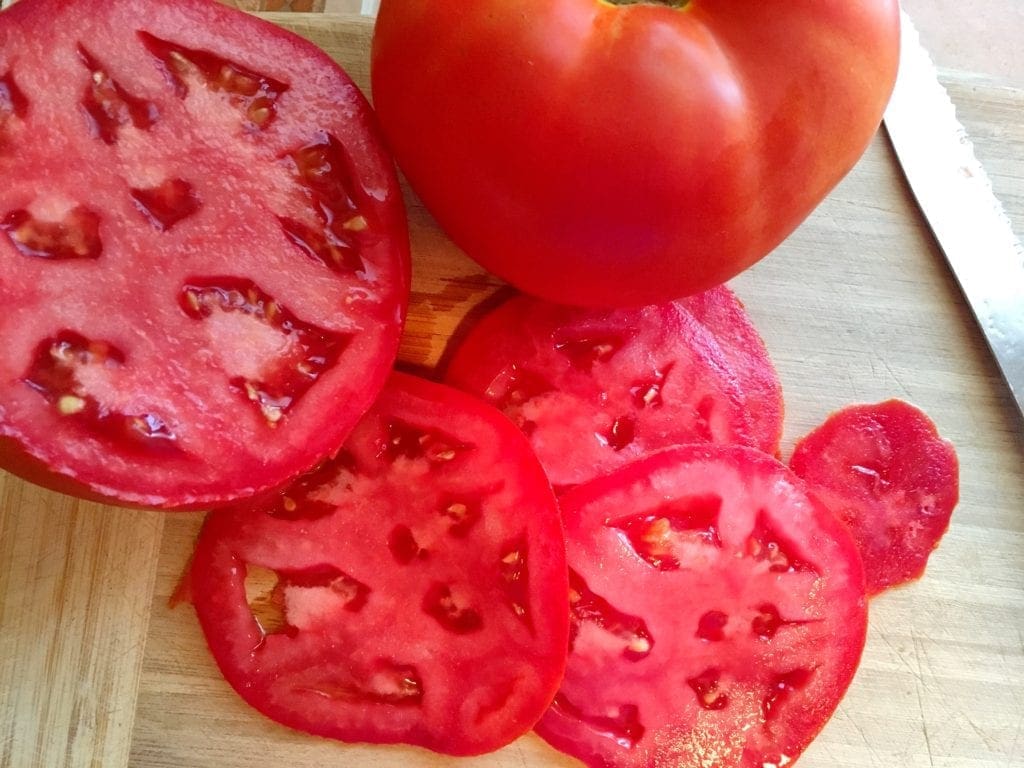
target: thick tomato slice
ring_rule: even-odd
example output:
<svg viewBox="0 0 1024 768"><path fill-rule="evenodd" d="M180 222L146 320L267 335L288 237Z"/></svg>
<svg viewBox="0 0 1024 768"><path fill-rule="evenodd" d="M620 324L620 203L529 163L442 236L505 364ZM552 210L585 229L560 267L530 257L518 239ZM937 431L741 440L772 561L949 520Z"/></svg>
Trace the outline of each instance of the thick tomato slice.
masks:
<svg viewBox="0 0 1024 768"><path fill-rule="evenodd" d="M568 638L567 583L564 542L554 497L542 470L521 434L494 408L448 387L396 373L375 406L356 428L340 455L263 508L213 512L200 535L192 567L193 600L210 648L227 680L255 708L287 726L346 741L407 742L450 754L476 754L496 749L530 729L548 706L563 675Z"/></svg>
<svg viewBox="0 0 1024 768"><path fill-rule="evenodd" d="M813 492L849 526L861 552L870 595L920 577L924 572L928 559L946 531L959 497L958 459L953 445L940 437L933 422L919 409L898 399L880 403L850 406L840 409L798 443L790 462L792 470L804 479Z"/></svg>
<svg viewBox="0 0 1024 768"><path fill-rule="evenodd" d="M727 287L723 285L686 298L681 303L699 322L709 329L719 344L740 385L750 419L753 444L768 453L778 456L783 426L784 405L781 384L764 342L739 298Z"/></svg>
<svg viewBox="0 0 1024 768"><path fill-rule="evenodd" d="M348 77L324 53L294 35L224 6L200 0L23 0L0 14L0 295L5 310L0 319L0 466L63 490L131 505L183 508L217 504L282 484L336 450L382 386L395 355L408 292L408 236L396 174L378 139L367 103Z"/></svg>
<svg viewBox="0 0 1024 768"><path fill-rule="evenodd" d="M727 357L711 332L678 302L632 310L590 310L560 306L526 296L516 296L483 317L456 348L447 366L446 380L480 396L503 410L527 435L555 487L562 488L584 482L656 450L673 445L697 442L755 444L742 390ZM778 440L769 440L764 449L773 451Z"/></svg>
<svg viewBox="0 0 1024 768"><path fill-rule="evenodd" d="M551 744L595 767L760 768L790 764L822 728L851 681L866 638L866 603L862 567L853 542L842 524L804 490L798 478L776 460L755 450L734 446L684 446L658 453L608 476L571 490L560 498L568 545L572 615L572 642L565 682L537 730Z"/></svg>

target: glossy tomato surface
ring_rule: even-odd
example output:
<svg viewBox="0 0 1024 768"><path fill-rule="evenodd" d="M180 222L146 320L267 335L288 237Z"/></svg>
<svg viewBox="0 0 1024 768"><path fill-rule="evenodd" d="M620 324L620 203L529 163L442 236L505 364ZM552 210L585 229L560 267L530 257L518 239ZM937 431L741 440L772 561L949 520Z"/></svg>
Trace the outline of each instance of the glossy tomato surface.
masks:
<svg viewBox="0 0 1024 768"><path fill-rule="evenodd" d="M841 523L805 491L800 480L775 459L751 449L732 446L688 446L667 450L568 492L559 501L566 527L572 609L572 639L565 681L537 730L550 743L594 768L757 768L790 765L826 723L852 679L864 645L867 621L863 571L854 543Z"/></svg>
<svg viewBox="0 0 1024 768"><path fill-rule="evenodd" d="M489 401L509 416L525 432L555 487L561 490L602 475L654 451L684 443L707 442L751 445L774 453L781 429L781 398L777 377L753 327L727 314L740 309L726 289L718 289L691 312L686 300L635 309L604 310L567 307L527 296L516 296L485 315L455 347L447 367L446 380ZM743 357L725 350L736 348L736 333L750 349ZM770 396L759 383L772 380L776 383ZM754 403L769 403L759 408L756 421L749 406Z"/></svg>
<svg viewBox="0 0 1024 768"><path fill-rule="evenodd" d="M408 292L408 235L395 171L374 130L368 104L345 73L313 45L251 16L205 0L23 0L0 14L0 300L5 308L0 321L0 465L40 483L121 504L188 509L219 504L280 485L336 450L383 384L396 353Z"/></svg>
<svg viewBox="0 0 1024 768"><path fill-rule="evenodd" d="M954 446L939 435L936 425L917 407L898 399L879 403L852 405L838 410L797 444L789 465L852 531L864 561L869 593L873 594L920 577L924 573L927 561L945 533L959 498L959 464Z"/></svg>
<svg viewBox="0 0 1024 768"><path fill-rule="evenodd" d="M655 303L706 289L735 275L777 246L856 163L878 126L894 82L898 55L898 3L894 0L797 0L780 4L729 0L646 2L607 0L382 0L371 53L374 104L398 164L441 225L472 258L522 290L562 303L619 306Z"/></svg>
<svg viewBox="0 0 1024 768"><path fill-rule="evenodd" d="M335 459L291 487L277 500L257 508L215 512L208 518L195 550L191 588L196 609L211 650L227 680L256 709L290 727L346 741L406 742L449 754L475 754L497 749L530 729L549 705L564 672L569 625L564 537L552 490L525 440L501 414L476 399L448 387L397 373Z"/></svg>

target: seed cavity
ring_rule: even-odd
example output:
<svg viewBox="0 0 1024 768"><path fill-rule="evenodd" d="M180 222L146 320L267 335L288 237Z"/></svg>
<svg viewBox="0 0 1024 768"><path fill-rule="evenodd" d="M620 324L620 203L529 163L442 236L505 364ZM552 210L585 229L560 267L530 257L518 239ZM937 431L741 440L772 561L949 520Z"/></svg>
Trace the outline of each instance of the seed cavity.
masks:
<svg viewBox="0 0 1024 768"><path fill-rule="evenodd" d="M449 497L443 500L440 505L440 514L447 518L451 521L448 530L449 534L456 538L465 538L481 518L482 512L482 502L478 499L474 499Z"/></svg>
<svg viewBox="0 0 1024 768"><path fill-rule="evenodd" d="M564 717L578 721L600 736L610 739L623 749L632 750L643 737L645 729L639 719L639 712L637 706L630 704L619 705L614 712L603 714L588 713L581 707L567 698L562 692L555 697L551 707L554 712Z"/></svg>
<svg viewBox="0 0 1024 768"><path fill-rule="evenodd" d="M148 188L131 188L130 194L136 206L154 228L160 231L168 231L176 224L197 212L201 207L200 202L191 184L179 177L166 180L156 187Z"/></svg>
<svg viewBox="0 0 1024 768"><path fill-rule="evenodd" d="M214 312L239 313L257 319L290 339L289 351L279 359L266 362L266 372L261 380L252 380L241 377L232 377L228 383L259 410L268 426L276 427L305 393L335 364L349 342L349 337L331 332L300 320L250 280L230 277L191 278L181 289L179 304L187 316L197 320L209 318Z"/></svg>
<svg viewBox="0 0 1024 768"><path fill-rule="evenodd" d="M627 415L623 415L616 418L608 432L600 436L601 442L617 452L624 449L634 442L636 435L637 421L633 416Z"/></svg>
<svg viewBox="0 0 1024 768"><path fill-rule="evenodd" d="M660 369L656 369L650 377L636 382L630 387L630 395L635 406L642 410L648 408L654 409L659 408L663 405L663 389L667 378L675 363L670 363Z"/></svg>
<svg viewBox="0 0 1024 768"><path fill-rule="evenodd" d="M719 670L714 668L709 668L699 675L687 680L688 685L693 689L700 707L706 710L722 710L729 704L729 698L721 688L721 674Z"/></svg>
<svg viewBox="0 0 1024 768"><path fill-rule="evenodd" d="M700 639L706 642L719 642L725 640L725 628L728 623L728 615L722 611L716 610L712 610L703 614L698 621L698 625L695 635Z"/></svg>
<svg viewBox="0 0 1024 768"><path fill-rule="evenodd" d="M465 635L480 631L483 627L483 620L478 611L467 605L454 595L450 586L440 582L436 582L429 587L422 601L422 609L439 623L446 630L457 635Z"/></svg>
<svg viewBox="0 0 1024 768"><path fill-rule="evenodd" d="M91 134L110 146L117 141L119 131L129 124L139 129L147 130L160 118L155 104L129 94L85 47L79 44L78 49L79 59L89 71L90 77L81 101Z"/></svg>
<svg viewBox="0 0 1024 768"><path fill-rule="evenodd" d="M0 129L11 116L21 119L26 118L29 107L29 101L15 81L11 70L0 76Z"/></svg>
<svg viewBox="0 0 1024 768"><path fill-rule="evenodd" d="M369 671L361 674L358 679L334 680L318 680L313 684L295 687L295 692L308 693L332 700L369 705L382 705L392 707L416 707L422 704L424 687L421 676L415 666L387 660L378 660Z"/></svg>
<svg viewBox="0 0 1024 768"><path fill-rule="evenodd" d="M388 537L388 544L389 550L396 561L402 565L406 565L417 559L426 559L429 555L428 551L420 547L412 530L407 525L395 525Z"/></svg>
<svg viewBox="0 0 1024 768"><path fill-rule="evenodd" d="M367 195L355 182L355 168L347 150L334 135L320 130L309 143L284 155L283 160L290 169L304 193L314 214L316 224L312 225L287 217L278 217L285 236L306 256L340 274L366 274L366 267L360 255L361 249L373 238L372 227L367 212L371 203Z"/></svg>
<svg viewBox="0 0 1024 768"><path fill-rule="evenodd" d="M558 339L554 343L554 348L569 359L572 366L582 371L589 372L596 363L606 362L612 358L624 344L624 339L618 335L606 334L597 334L579 337Z"/></svg>
<svg viewBox="0 0 1024 768"><path fill-rule="evenodd" d="M86 390L79 380L78 374L82 369L92 366L114 369L120 368L127 361L124 353L112 344L101 340L91 340L74 331L65 330L39 344L28 370L22 379L25 384L43 396L61 417L69 419L98 437L118 443L121 449L145 451L180 450L176 444L177 437L167 422L156 413L124 413L109 408Z"/></svg>
<svg viewBox="0 0 1024 768"><path fill-rule="evenodd" d="M486 388L484 398L503 411L517 408L527 402L548 392L554 391L556 387L552 383L539 374L532 371L522 369L513 363L500 371Z"/></svg>
<svg viewBox="0 0 1024 768"><path fill-rule="evenodd" d="M335 513L337 507L329 502L315 497L324 489L334 487L337 483L340 473L348 468L349 453L342 451L332 460L323 463L315 469L293 482L285 492L269 500L262 508L265 513L282 520L297 521L309 521L322 519Z"/></svg>
<svg viewBox="0 0 1024 768"><path fill-rule="evenodd" d="M570 650L574 647L575 642L583 623L591 623L617 639L621 644L621 655L629 661L639 661L648 656L653 647L654 640L643 618L630 615L618 609L605 599L591 590L580 574L570 568L569 574L571 623L570 628Z"/></svg>
<svg viewBox="0 0 1024 768"><path fill-rule="evenodd" d="M433 466L441 466L451 462L473 448L472 445L462 443L438 431L422 429L400 420L393 420L386 425L386 436L378 451L378 456L392 463L400 458L413 460L424 459Z"/></svg>
<svg viewBox="0 0 1024 768"><path fill-rule="evenodd" d="M796 545L782 537L770 523L766 512L762 509L757 516L755 527L747 541L746 554L756 561L768 563L770 572L779 573L807 572L819 575L821 574L811 563L800 556Z"/></svg>
<svg viewBox="0 0 1024 768"><path fill-rule="evenodd" d="M262 74L208 51L192 49L139 30L137 34L146 49L155 57L165 76L180 98L186 97L193 86L202 85L212 91L226 94L229 102L241 112L245 129L254 132L265 130L276 119L278 98L289 88L288 84Z"/></svg>
<svg viewBox="0 0 1024 768"><path fill-rule="evenodd" d="M680 498L669 502L648 513L609 522L608 526L615 529L632 548L640 558L658 570L666 571L679 569L684 563L700 558L705 547L713 547L719 549L723 546L718 530L718 521L723 499L714 493Z"/></svg>
<svg viewBox="0 0 1024 768"><path fill-rule="evenodd" d="M522 621L532 635L535 630L530 610L529 595L529 572L527 537L523 534L501 549L499 568L507 601L515 615Z"/></svg>
<svg viewBox="0 0 1024 768"><path fill-rule="evenodd" d="M766 725L777 716L782 707L794 692L801 690L810 683L814 670L806 668L798 668L776 676L769 685L768 690L762 700L762 711L763 721Z"/></svg>
<svg viewBox="0 0 1024 768"><path fill-rule="evenodd" d="M57 261L81 259L97 259L102 255L103 247L99 232L100 215L85 206L78 206L69 211L61 221L41 221L25 210L17 210L10 212L0 220L0 231L4 232L16 249L24 256Z"/></svg>
<svg viewBox="0 0 1024 768"><path fill-rule="evenodd" d="M278 634L293 636L308 624L311 614L320 618L330 603L347 612L358 613L366 606L371 592L368 586L330 564L323 564L301 569L275 570L255 564L246 564L245 587L247 602L264 636Z"/></svg>

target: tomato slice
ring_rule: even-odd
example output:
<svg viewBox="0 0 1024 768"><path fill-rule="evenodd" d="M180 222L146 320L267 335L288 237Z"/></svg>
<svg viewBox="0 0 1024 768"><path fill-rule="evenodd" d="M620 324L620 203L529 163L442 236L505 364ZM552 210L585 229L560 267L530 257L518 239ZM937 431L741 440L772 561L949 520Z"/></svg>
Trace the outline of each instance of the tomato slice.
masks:
<svg viewBox="0 0 1024 768"><path fill-rule="evenodd" d="M589 480L654 451L671 445L698 442L756 444L742 386L714 335L680 302L624 310L592 310L566 307L518 295L483 317L456 347L447 365L446 380L489 401L505 412L526 433L555 487L563 488ZM764 447L771 451L778 441L770 437Z"/></svg>
<svg viewBox="0 0 1024 768"><path fill-rule="evenodd" d="M564 684L536 731L554 746L595 767L763 768L790 764L821 729L850 683L864 645L867 621L863 571L853 542L841 523L803 489L801 481L774 458L742 446L694 446L671 448L565 493L559 500L566 528L573 622L571 650Z"/></svg>
<svg viewBox="0 0 1024 768"><path fill-rule="evenodd" d="M836 412L797 444L789 465L852 531L864 561L869 595L921 577L929 558L947 529L959 496L958 458L952 444L940 437L934 423L918 408L898 399L879 403L848 406Z"/></svg>
<svg viewBox="0 0 1024 768"><path fill-rule="evenodd" d="M750 420L753 445L770 454L778 456L783 426L784 405L780 381L763 340L738 297L727 287L722 285L686 298L682 302L686 309L710 331L720 346L728 364L738 379Z"/></svg>
<svg viewBox="0 0 1024 768"><path fill-rule="evenodd" d="M339 456L259 508L213 512L208 518L194 552L191 584L195 607L211 650L228 682L256 709L287 726L346 741L407 742L448 754L475 754L497 749L530 729L551 702L564 670L568 633L565 546L553 492L523 436L498 411L454 389L396 373L373 408L356 428Z"/></svg>
<svg viewBox="0 0 1024 768"><path fill-rule="evenodd" d="M375 131L369 106L347 75L314 45L251 16L203 0L23 0L0 14L0 299L5 309L0 321L0 466L59 489L130 505L186 509L218 504L281 485L337 449L386 379L397 349L408 293L408 237L397 177Z"/></svg>

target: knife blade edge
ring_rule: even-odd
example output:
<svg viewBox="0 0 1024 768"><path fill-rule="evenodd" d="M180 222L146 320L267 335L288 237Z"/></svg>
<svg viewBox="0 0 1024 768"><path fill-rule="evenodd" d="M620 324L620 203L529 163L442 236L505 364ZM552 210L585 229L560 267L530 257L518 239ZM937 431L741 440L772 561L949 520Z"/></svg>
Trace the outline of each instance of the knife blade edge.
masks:
<svg viewBox="0 0 1024 768"><path fill-rule="evenodd" d="M1024 251L981 163L977 159L969 135L957 117L956 108L938 78L937 70L908 14L901 12L901 56L896 85L884 118L884 125L915 198L951 268L1024 417Z"/></svg>

